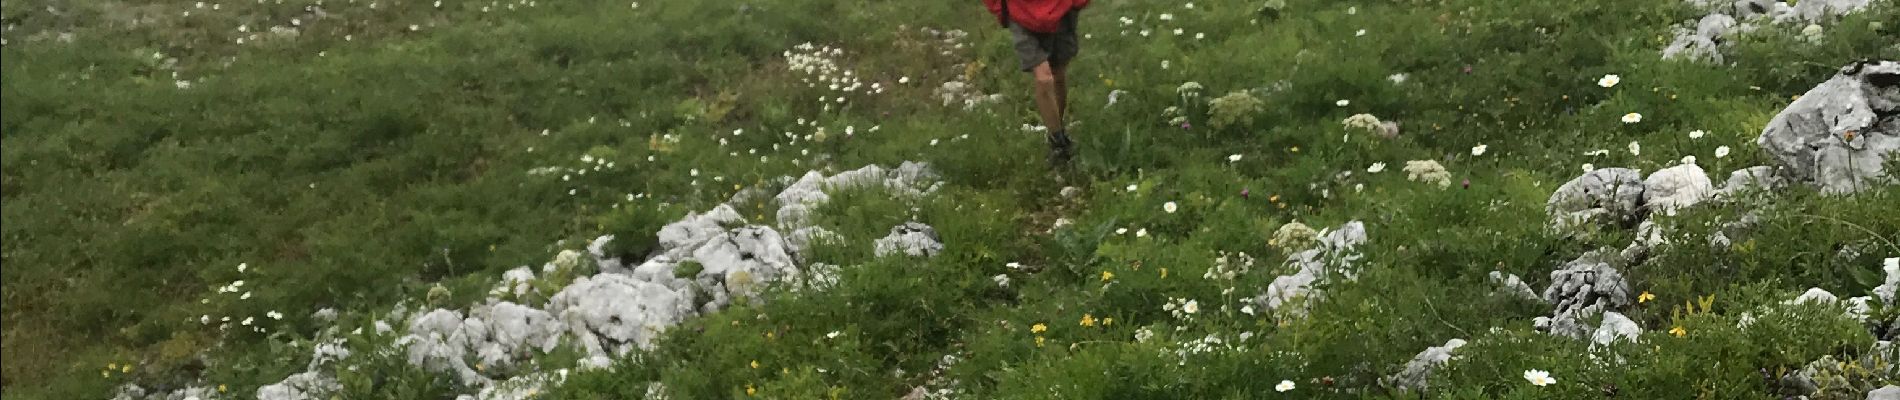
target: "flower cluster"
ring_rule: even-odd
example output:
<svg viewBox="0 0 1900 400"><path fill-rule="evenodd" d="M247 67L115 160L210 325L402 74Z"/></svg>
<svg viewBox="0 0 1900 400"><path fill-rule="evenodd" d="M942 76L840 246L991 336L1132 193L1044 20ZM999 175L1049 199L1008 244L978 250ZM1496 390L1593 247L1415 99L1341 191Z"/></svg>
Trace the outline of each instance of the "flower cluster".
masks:
<svg viewBox="0 0 1900 400"><path fill-rule="evenodd" d="M1235 91L1209 102L1209 125L1215 128L1222 128L1245 120L1252 115L1261 112L1264 108L1264 102L1245 91Z"/></svg>
<svg viewBox="0 0 1900 400"><path fill-rule="evenodd" d="M1267 243L1271 246L1292 250L1303 249L1317 242L1318 232L1305 224L1296 221L1285 224L1278 228Z"/></svg>
<svg viewBox="0 0 1900 400"><path fill-rule="evenodd" d="M1170 297L1167 303L1163 305L1163 310L1168 312L1177 319L1191 321L1200 310L1199 301L1183 298L1176 298Z"/></svg>
<svg viewBox="0 0 1900 400"><path fill-rule="evenodd" d="M1408 180L1438 185L1441 188L1448 188L1451 184L1450 174L1442 165L1433 160L1415 160L1408 161L1404 170L1408 175Z"/></svg>

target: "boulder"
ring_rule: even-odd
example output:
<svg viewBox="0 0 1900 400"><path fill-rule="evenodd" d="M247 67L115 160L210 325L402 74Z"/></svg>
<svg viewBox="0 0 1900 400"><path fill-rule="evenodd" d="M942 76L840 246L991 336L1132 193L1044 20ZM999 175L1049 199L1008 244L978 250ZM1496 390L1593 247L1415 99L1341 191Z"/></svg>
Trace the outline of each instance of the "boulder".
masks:
<svg viewBox="0 0 1900 400"><path fill-rule="evenodd" d="M1403 370L1396 374L1383 379L1383 383L1396 389L1408 391L1421 391L1426 390L1431 376L1434 371L1451 360L1453 356L1452 352L1468 342L1461 339L1450 339L1442 346L1430 347L1418 354L1404 366Z"/></svg>
<svg viewBox="0 0 1900 400"><path fill-rule="evenodd" d="M1607 223L1625 227L1632 227L1644 217L1645 189L1644 179L1640 171L1624 168L1603 168L1588 172L1560 186L1547 201L1546 209L1551 218L1552 227L1559 230L1569 230L1588 223Z"/></svg>
<svg viewBox="0 0 1900 400"><path fill-rule="evenodd" d="M1641 328L1632 320L1622 314L1612 311L1605 311L1600 325L1591 336L1592 342L1598 345L1608 345L1616 341L1635 341L1642 332Z"/></svg>
<svg viewBox="0 0 1900 400"><path fill-rule="evenodd" d="M1900 62L1888 61L1873 62L1863 61L1845 67L1838 74L1807 92L1772 119L1757 141L1758 145L1780 162L1794 179L1819 186L1826 193L1850 193L1875 183L1889 180L1883 166L1895 151L1900 151Z"/></svg>
<svg viewBox="0 0 1900 400"><path fill-rule="evenodd" d="M1654 212L1659 212L1665 215L1674 215L1678 210L1700 203L1713 195L1714 189L1704 170L1695 164L1682 164L1654 172L1643 181L1644 204Z"/></svg>
<svg viewBox="0 0 1900 400"><path fill-rule="evenodd" d="M1368 241L1363 222L1352 221L1335 228L1328 229L1320 233L1313 247L1290 255L1285 263L1296 272L1278 277L1268 286L1266 293L1253 299L1253 304L1263 305L1269 310L1288 309L1291 315L1304 315L1304 307L1288 307L1317 297L1313 285L1333 275L1347 280L1355 279L1356 274L1355 263L1364 256L1356 251L1356 247Z"/></svg>
<svg viewBox="0 0 1900 400"><path fill-rule="evenodd" d="M909 222L892 228L889 235L874 242L876 255L880 257L896 254L902 254L914 257L928 257L936 255L943 250L944 246L934 229L928 225L916 222Z"/></svg>
<svg viewBox="0 0 1900 400"><path fill-rule="evenodd" d="M1536 324L1538 328L1557 335L1580 338L1594 330L1580 321L1585 318L1628 305L1630 301L1630 289L1627 282L1613 264L1622 262L1620 254L1606 249L1591 252L1565 264L1562 268L1551 273L1552 283L1543 294L1545 301L1556 306L1551 317L1538 317Z"/></svg>
<svg viewBox="0 0 1900 400"><path fill-rule="evenodd" d="M1779 175L1775 167L1769 166L1756 166L1737 170L1732 172L1720 189L1716 190L1714 198L1720 200L1729 200L1749 191L1778 189L1786 185L1786 179Z"/></svg>
<svg viewBox="0 0 1900 400"><path fill-rule="evenodd" d="M1493 271L1488 274L1488 280L1495 286L1497 291L1513 297L1535 301L1541 299L1535 290L1523 281L1517 275L1509 274L1499 271Z"/></svg>
<svg viewBox="0 0 1900 400"><path fill-rule="evenodd" d="M1867 400L1900 400L1900 386L1888 385L1869 392L1867 395Z"/></svg>
<svg viewBox="0 0 1900 400"><path fill-rule="evenodd" d="M547 310L565 325L568 333L592 355L603 356L620 355L636 347L646 348L657 335L688 317L695 315L694 296L690 290L677 290L661 284L637 279L633 275L601 274L580 278L551 298Z"/></svg>
<svg viewBox="0 0 1900 400"><path fill-rule="evenodd" d="M328 394L341 390L342 386L333 378L315 371L298 372L277 383L263 386L258 389L255 396L258 400L318 400L330 398ZM210 398L208 390L206 396L198 398Z"/></svg>

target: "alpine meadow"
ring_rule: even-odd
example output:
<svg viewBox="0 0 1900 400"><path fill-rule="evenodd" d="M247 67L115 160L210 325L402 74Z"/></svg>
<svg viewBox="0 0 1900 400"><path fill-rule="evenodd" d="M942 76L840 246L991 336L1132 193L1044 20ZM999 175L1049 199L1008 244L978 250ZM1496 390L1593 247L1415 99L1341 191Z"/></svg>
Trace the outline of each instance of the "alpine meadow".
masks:
<svg viewBox="0 0 1900 400"><path fill-rule="evenodd" d="M1018 4L1087 4L1069 15L1078 48L1053 98L1025 62L1025 43L980 1L870 0L8 0L0 13L0 302L0 397L6 400L653 399L1900 399L1900 181L1900 0L1006 0ZM1047 114L1050 99L1067 99L1056 129ZM1059 131L1074 152L1053 157Z"/></svg>

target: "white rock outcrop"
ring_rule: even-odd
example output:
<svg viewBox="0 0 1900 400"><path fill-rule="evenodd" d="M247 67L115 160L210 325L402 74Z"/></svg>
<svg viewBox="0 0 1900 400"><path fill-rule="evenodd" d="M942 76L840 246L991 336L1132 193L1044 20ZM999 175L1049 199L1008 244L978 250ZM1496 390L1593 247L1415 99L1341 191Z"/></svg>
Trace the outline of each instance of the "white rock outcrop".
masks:
<svg viewBox="0 0 1900 400"><path fill-rule="evenodd" d="M1590 223L1605 223L1625 227L1633 227L1645 217L1645 186L1642 172L1625 168L1601 168L1586 173L1560 186L1547 201L1546 209L1551 218L1551 225L1555 230L1566 231Z"/></svg>
<svg viewBox="0 0 1900 400"><path fill-rule="evenodd" d="M1644 203L1654 212L1672 216L1679 210L1699 203L1710 198L1715 193L1712 183L1703 169L1695 164L1683 164L1653 172L1643 182Z"/></svg>
<svg viewBox="0 0 1900 400"><path fill-rule="evenodd" d="M916 222L910 222L893 227L887 236L874 242L874 255L881 257L897 254L901 254L914 257L927 257L934 256L944 250L944 246L934 229L928 225Z"/></svg>
<svg viewBox="0 0 1900 400"><path fill-rule="evenodd" d="M1883 166L1900 148L1900 61L1862 61L1844 67L1838 74L1804 94L1772 119L1757 141L1758 145L1782 163L1793 178L1819 186L1826 193L1851 193L1875 183L1883 183L1892 181Z"/></svg>
<svg viewBox="0 0 1900 400"><path fill-rule="evenodd" d="M1465 345L1467 341L1460 339L1450 339L1442 346L1430 347L1418 354L1406 364L1401 372L1383 379L1384 384L1397 389L1411 391L1421 391L1427 389L1430 378L1434 371L1441 367L1453 358L1453 351Z"/></svg>

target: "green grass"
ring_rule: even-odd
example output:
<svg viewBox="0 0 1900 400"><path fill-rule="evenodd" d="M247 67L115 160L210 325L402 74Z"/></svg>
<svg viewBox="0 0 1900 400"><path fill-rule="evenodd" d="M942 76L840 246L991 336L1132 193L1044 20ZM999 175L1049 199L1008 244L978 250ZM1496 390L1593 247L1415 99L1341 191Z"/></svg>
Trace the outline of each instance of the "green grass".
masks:
<svg viewBox="0 0 1900 400"><path fill-rule="evenodd" d="M1037 122L1007 37L974 2L554 2L529 6L418 2L330 3L322 20L303 15L303 4L238 2L200 9L190 2L26 1L6 7L0 114L3 211L5 398L106 398L121 382L163 387L203 382L246 394L302 368L308 345L329 326L308 316L320 307L344 310L339 327L363 326L394 304L445 286L450 306L478 302L504 269L539 264L600 234L649 235L663 222L726 200L738 188L828 165L839 170L911 160L931 161L947 186L914 204L875 193L839 193L818 219L849 242L819 249L822 262L845 266L840 286L819 296L784 293L682 324L653 351L614 370L577 373L550 395L562 398L639 398L657 380L680 398L744 397L875 398L905 395L950 354L961 360L940 372L966 397L1258 398L1283 379L1297 382L1296 397L1386 396L1374 384L1423 349L1456 337L1474 341L1433 384L1451 398L1583 398L1614 386L1622 398L1766 398L1779 389L1756 371L1798 368L1821 355L1854 356L1874 340L1854 322L1810 312L1734 330L1738 315L1815 286L1853 297L1878 284L1879 260L1900 254L1894 186L1833 198L1794 188L1765 204L1710 204L1662 221L1678 239L1625 276L1658 299L1626 309L1652 345L1610 349L1630 364L1605 366L1585 358L1585 343L1533 333L1528 322L1549 307L1488 296L1487 272L1514 272L1542 290L1551 269L1593 247L1626 245L1628 233L1574 241L1543 230L1543 200L1586 163L1654 170L1695 154L1718 182L1736 168L1772 163L1752 140L1781 107L1852 59L1900 57L1891 39L1900 8L1890 1L1830 25L1823 41L1802 42L1790 27L1767 28L1727 49L1731 67L1659 60L1672 25L1700 14L1676 2L1455 0L1334 2L1293 0L1277 19L1259 15L1254 1L1099 1L1082 14L1083 52L1070 71L1078 143L1077 199L1061 200L1042 163L1042 141L1018 128ZM1306 319L1249 316L1219 309L1266 290L1289 250L1266 244L1274 229L1291 220L1322 228L1362 219L1372 236L1358 281L1329 287ZM346 398L439 398L461 390L398 359L364 358L346 377ZM835 93L802 84L781 53L807 42L844 49L838 65L888 89L827 107L813 100ZM947 252L930 260L872 258L868 243L914 215L944 236ZM1214 129L1205 101L1242 90L1256 94L1263 111ZM952 79L1008 98L985 108L944 107L932 89ZM1733 250L1709 246L1707 234L1751 209L1764 221ZM1220 252L1247 252L1261 261L1235 281L1202 279ZM1405 160L1439 160L1454 177L1450 190L1404 180ZM1359 112L1403 123L1401 137L1385 141L1340 125ZM1231 341L1244 332L1252 338L1230 350L1178 358L1179 344L1215 334ZM200 316L253 316L283 311L258 332L199 323ZM1182 322L1161 309L1170 297L1198 299L1207 314ZM1523 369L1551 370L1560 386L1529 387ZM1199 101L1183 101L1175 89L1190 80L1206 87ZM1680 304L1714 294L1713 311L1686 314ZM924 29L969 31L957 49ZM827 140L786 140L815 131L798 120L822 120ZM296 37L267 37L293 17L305 27ZM1186 109L1191 130L1170 124L1167 107ZM253 298L215 292L238 278ZM1074 229L1043 234L1058 217L1073 219ZM1614 89L1594 85L1604 73L1624 78ZM582 155L618 165L593 171ZM1010 261L1042 267L1033 273L1008 269ZM1618 122L1629 111L1644 114L1639 125ZM1116 322L1081 327L1083 315ZM1040 347L1030 325L1047 324Z"/></svg>

